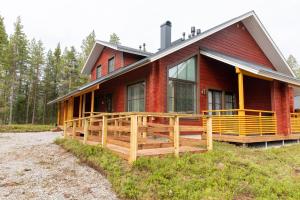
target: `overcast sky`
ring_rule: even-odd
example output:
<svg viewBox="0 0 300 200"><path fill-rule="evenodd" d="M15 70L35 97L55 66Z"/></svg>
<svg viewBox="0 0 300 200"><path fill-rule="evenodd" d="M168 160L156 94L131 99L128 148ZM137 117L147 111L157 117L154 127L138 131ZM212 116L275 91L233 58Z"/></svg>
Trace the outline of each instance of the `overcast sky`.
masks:
<svg viewBox="0 0 300 200"><path fill-rule="evenodd" d="M41 39L47 49L55 47L59 41L63 47L73 45L78 49L83 39L94 29L98 40L108 40L111 33L114 32L120 37L122 44L137 48L141 44L145 42L147 46L147 50L154 51L159 48L159 43L160 25L167 20L172 21L172 39L174 40L182 36L182 32L189 32L191 26L195 26L203 31L227 20L252 10L256 12L270 34L285 56L292 54L300 61L300 1L294 0L276 1L278 0L249 0L245 1L239 0L214 0L202 1L198 0L192 1L186 0L182 1L168 0L150 0L146 1L142 0L114 0L107 1L95 0L0 0L0 15L4 17L7 32L10 34L13 32L13 24L18 16L22 16L21 17L25 32L29 38Z"/></svg>

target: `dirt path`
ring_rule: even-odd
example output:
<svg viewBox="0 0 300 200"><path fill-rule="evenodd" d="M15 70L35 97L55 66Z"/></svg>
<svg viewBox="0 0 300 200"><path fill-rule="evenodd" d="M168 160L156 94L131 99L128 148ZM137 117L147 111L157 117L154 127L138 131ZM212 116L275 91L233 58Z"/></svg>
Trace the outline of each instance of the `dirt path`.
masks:
<svg viewBox="0 0 300 200"><path fill-rule="evenodd" d="M46 132L42 133L0 133L0 199L77 199L117 199L116 195L111 190L110 183L99 173L93 169L81 163L72 155L53 143L54 139L62 134L59 133Z"/></svg>

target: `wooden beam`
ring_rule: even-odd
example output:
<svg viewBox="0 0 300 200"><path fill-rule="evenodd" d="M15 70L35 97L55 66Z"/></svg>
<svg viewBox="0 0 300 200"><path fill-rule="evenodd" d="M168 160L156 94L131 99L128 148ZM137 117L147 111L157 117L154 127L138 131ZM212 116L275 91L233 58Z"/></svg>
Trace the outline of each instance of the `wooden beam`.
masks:
<svg viewBox="0 0 300 200"><path fill-rule="evenodd" d="M93 115L94 109L94 91L92 91L91 94L91 115Z"/></svg>
<svg viewBox="0 0 300 200"><path fill-rule="evenodd" d="M88 128L89 124L87 119L85 119L84 122L84 138L83 143L86 144L88 137L88 131L89 133Z"/></svg>
<svg viewBox="0 0 300 200"><path fill-rule="evenodd" d="M207 127L206 133L207 149L207 150L211 150L213 149L213 145L212 132L212 119L210 116L207 120L206 129Z"/></svg>
<svg viewBox="0 0 300 200"><path fill-rule="evenodd" d="M178 116L175 116L174 123L174 153L176 157L179 157L179 141L180 133L179 118Z"/></svg>
<svg viewBox="0 0 300 200"><path fill-rule="evenodd" d="M84 94L83 97L83 104L82 113L83 117L85 117L85 113L86 103L86 94Z"/></svg>
<svg viewBox="0 0 300 200"><path fill-rule="evenodd" d="M131 124L130 141L130 148L129 159L129 163L133 163L136 160L137 156L138 142L137 144L138 127L138 119L136 115L131 115Z"/></svg>
<svg viewBox="0 0 300 200"><path fill-rule="evenodd" d="M61 102L58 102L57 105L57 126L61 125L60 124L60 112Z"/></svg>
<svg viewBox="0 0 300 200"><path fill-rule="evenodd" d="M147 116L143 116L142 123L143 126L147 127ZM145 131L143 132L142 133L142 137L145 138L147 137L147 132Z"/></svg>
<svg viewBox="0 0 300 200"><path fill-rule="evenodd" d="M236 68L236 72L238 75L238 85L239 101L239 108L240 110L238 112L239 115L245 115L244 106L244 90L243 75L242 71L237 67Z"/></svg>
<svg viewBox="0 0 300 200"><path fill-rule="evenodd" d="M76 138L75 137L76 129L76 121L73 121L72 134L72 139Z"/></svg>
<svg viewBox="0 0 300 200"><path fill-rule="evenodd" d="M172 127L169 132L169 136L172 137L174 136L174 118L169 118L169 126L171 126Z"/></svg>
<svg viewBox="0 0 300 200"><path fill-rule="evenodd" d="M102 147L106 147L107 143L107 139L108 123L107 117L105 114L102 119Z"/></svg>

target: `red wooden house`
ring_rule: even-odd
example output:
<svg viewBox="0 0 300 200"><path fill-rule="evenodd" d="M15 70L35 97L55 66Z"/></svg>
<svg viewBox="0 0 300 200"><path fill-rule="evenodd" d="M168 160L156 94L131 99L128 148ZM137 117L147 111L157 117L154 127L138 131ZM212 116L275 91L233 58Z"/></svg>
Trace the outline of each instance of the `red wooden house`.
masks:
<svg viewBox="0 0 300 200"><path fill-rule="evenodd" d="M82 69L82 73L91 75L91 82L49 103L59 103L58 124L62 125L63 121L90 115L100 112L132 112L193 113L209 115L213 117L213 131L216 139L235 141L231 137L232 135L273 134L287 138L300 138L296 133L300 130L298 123L298 115L294 113L294 96L300 83L284 58L282 54L255 13L251 11L221 24L203 32L192 27L190 36L173 41L171 39L171 22L168 21L161 26L161 45L159 50L154 53L147 52L142 49L136 49L101 41L96 42L85 64ZM229 135L229 139L219 137Z"/></svg>

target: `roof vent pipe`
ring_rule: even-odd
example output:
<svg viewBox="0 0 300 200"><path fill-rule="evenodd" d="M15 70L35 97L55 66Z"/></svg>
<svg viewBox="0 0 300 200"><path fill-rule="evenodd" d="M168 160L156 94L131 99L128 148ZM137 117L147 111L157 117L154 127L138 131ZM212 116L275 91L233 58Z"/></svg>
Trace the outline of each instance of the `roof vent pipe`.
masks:
<svg viewBox="0 0 300 200"><path fill-rule="evenodd" d="M192 26L191 29L191 35L192 37L195 36L195 26Z"/></svg>
<svg viewBox="0 0 300 200"><path fill-rule="evenodd" d="M160 50L167 48L171 46L171 27L172 25L170 21L166 21L165 23L160 26L160 39L161 41Z"/></svg>
<svg viewBox="0 0 300 200"><path fill-rule="evenodd" d="M183 32L182 35L182 40L185 40L185 32Z"/></svg>
<svg viewBox="0 0 300 200"><path fill-rule="evenodd" d="M201 33L201 29L197 29L197 35L200 35Z"/></svg>
<svg viewBox="0 0 300 200"><path fill-rule="evenodd" d="M147 44L143 43L143 49L144 53L146 50L146 45Z"/></svg>

